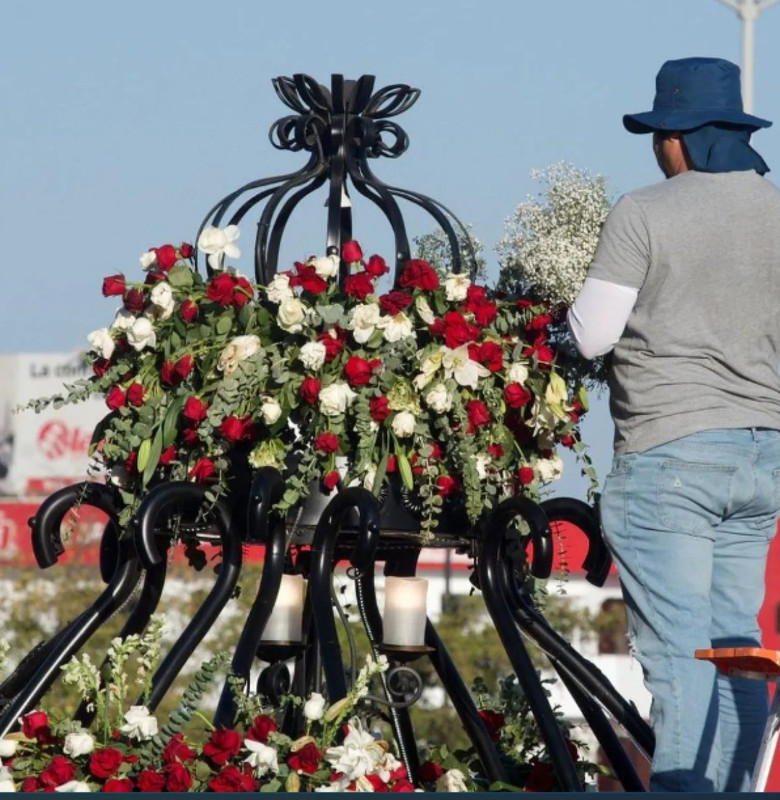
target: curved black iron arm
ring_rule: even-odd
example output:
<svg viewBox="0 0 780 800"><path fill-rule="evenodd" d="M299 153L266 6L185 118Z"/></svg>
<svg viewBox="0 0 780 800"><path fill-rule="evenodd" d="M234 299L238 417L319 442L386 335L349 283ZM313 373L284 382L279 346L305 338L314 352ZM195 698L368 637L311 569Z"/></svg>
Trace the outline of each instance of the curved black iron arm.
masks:
<svg viewBox="0 0 780 800"><path fill-rule="evenodd" d="M514 497L504 501L492 511L483 528L483 535L479 542L478 569L480 586L486 605L537 723L553 764L562 791L582 791L583 787L566 745L565 739L520 635L515 626L511 611L510 573L513 568L511 560L505 558L506 536L519 513L532 525L532 535L545 539L543 530L534 531L537 506L525 498Z"/></svg>

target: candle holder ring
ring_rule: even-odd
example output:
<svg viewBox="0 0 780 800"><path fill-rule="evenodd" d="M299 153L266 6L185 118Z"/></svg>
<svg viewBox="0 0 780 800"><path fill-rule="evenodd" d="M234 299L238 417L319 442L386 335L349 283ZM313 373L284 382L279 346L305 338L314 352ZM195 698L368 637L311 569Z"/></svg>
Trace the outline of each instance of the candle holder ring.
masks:
<svg viewBox="0 0 780 800"><path fill-rule="evenodd" d="M306 647L305 643L301 641L260 641L256 652L259 659L271 665L287 661L302 654Z"/></svg>
<svg viewBox="0 0 780 800"><path fill-rule="evenodd" d="M435 652L435 648L427 645L409 646L381 643L376 646L379 652L387 656L389 660L405 664L416 660L422 657L430 655Z"/></svg>

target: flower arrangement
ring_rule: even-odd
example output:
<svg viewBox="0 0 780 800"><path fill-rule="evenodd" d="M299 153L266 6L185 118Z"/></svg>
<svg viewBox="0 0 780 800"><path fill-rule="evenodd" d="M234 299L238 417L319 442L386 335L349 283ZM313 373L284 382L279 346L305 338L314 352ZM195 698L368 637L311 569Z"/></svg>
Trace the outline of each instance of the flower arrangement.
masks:
<svg viewBox="0 0 780 800"><path fill-rule="evenodd" d="M21 719L21 731L0 739L0 791L116 792L267 791L453 791L508 790L551 791L558 785L525 701L513 678L505 680L497 697L491 696L484 685L476 685L482 718L511 768L512 785L488 785L474 751L449 752L445 745L431 748L417 775L411 777L371 721L380 717L369 693L371 681L389 667L385 657L367 659L347 697L331 705L316 691L306 699L287 695L279 712L296 707L304 727L295 738L284 731L276 716L264 709L258 696L245 696L241 679L230 678L238 708L235 727L215 729L200 710L204 696L229 661L228 653L219 654L202 665L177 707L163 727L144 704L127 704L130 684L141 686L142 698L148 696L149 678L159 656L161 619L143 635L114 640L108 654L108 668L100 672L85 654L63 666L64 681L77 687L96 715L91 727L35 709ZM584 776L593 766L577 760ZM126 674L132 662L136 667L134 681ZM578 759L578 744L571 742L573 756Z"/></svg>
<svg viewBox="0 0 780 800"><path fill-rule="evenodd" d="M396 475L422 508L420 531L424 538L432 534L447 497L461 497L470 525L505 497L517 494L537 497L542 486L560 477L562 465L556 446L572 447L589 466L577 425L587 406L587 393L561 370L547 335L554 320L547 303L502 296L460 274L439 275L425 260L408 260L394 288L382 293L377 287L389 268L379 255L366 256L357 240L344 243L341 254L311 257L260 287L223 262L239 255L237 226L204 229L198 244L213 271L205 279L195 270L193 246L165 244L142 255L145 278L133 284L121 273L103 279L103 294L123 301L111 325L89 334L92 377L67 386L65 395L30 402L33 408L103 395L110 412L96 430L92 450L95 461L119 490L125 506L119 523L127 522L151 483L160 480L193 480L207 485L209 499L229 493L236 455L245 455L250 469L269 465L288 472L280 510L296 507L318 484L326 493L344 485L363 485L378 495L389 476ZM349 272L339 280L342 260ZM288 469L291 457L297 457L296 469Z"/></svg>

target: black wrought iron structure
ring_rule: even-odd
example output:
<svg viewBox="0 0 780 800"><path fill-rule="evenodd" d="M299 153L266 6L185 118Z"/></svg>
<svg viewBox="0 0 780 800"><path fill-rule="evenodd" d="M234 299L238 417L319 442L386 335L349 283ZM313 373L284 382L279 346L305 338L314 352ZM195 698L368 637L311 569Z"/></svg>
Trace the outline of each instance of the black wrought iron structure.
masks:
<svg viewBox="0 0 780 800"><path fill-rule="evenodd" d="M427 621L424 646L412 650L382 646L382 620L375 597L375 564L383 561L386 576L414 576L422 544L414 531L414 510L395 486L378 498L362 488L344 489L323 507L310 504L296 521L279 513L274 506L284 492L284 476L266 467L253 474L248 491L216 505L208 522L198 521L204 490L186 481L161 484L150 490L127 531L118 527L119 496L110 485L79 484L49 496L30 522L36 558L43 569L53 566L64 550L58 529L67 510L78 503L94 504L110 517L102 539L101 572L107 589L75 620L29 655L0 686L0 736L7 734L55 681L60 667L130 597L139 581L144 582L120 636L142 632L158 605L166 575L166 552L175 542L177 526L196 538L221 544L222 563L213 589L156 671L148 706L156 707L225 604L239 579L243 544L262 543L267 548L262 578L233 655L232 669L249 691L259 691L272 702L282 693L322 690L332 703L345 695L356 672L354 650L344 664L334 613L344 616L332 589L335 565L348 562L366 635L375 655L386 654L393 667L384 676L382 702L395 735L400 756L410 775L417 773L418 755L409 708L421 693L419 677L408 661L429 657L491 781L507 781L507 768L433 622ZM353 81L334 74L329 90L305 74L274 79L276 94L294 112L273 124L269 135L275 148L308 153L308 162L298 171L249 183L217 202L200 226L238 224L252 212L258 217L254 252L257 281L267 283L276 271L283 234L292 213L305 197L327 184L326 249L335 254L352 235L350 188L381 209L395 237L396 276L411 254L399 200L424 209L444 232L451 247L453 270L474 269L474 254L460 252L468 231L447 208L427 196L382 182L370 168L371 159L399 157L408 147L408 136L393 119L414 104L420 91L400 83L374 91L374 76L365 75ZM523 588L516 552L531 549L529 570L538 577L550 576L555 521L573 522L588 539L587 580L601 586L611 565L594 508L579 500L554 498L539 505L516 498L504 502L475 527L453 524L425 546L460 549L474 556L474 579L540 727L562 789L581 791L581 782L523 640L533 641L543 650L586 718L625 789L639 792L643 787L608 718L614 719L649 757L653 749L653 735L633 705L626 702L599 670L566 642L548 623ZM302 642L268 643L263 638L284 573L302 573L308 581ZM231 725L235 714L234 698L226 684L216 711L215 725ZM304 724L297 711L288 711L283 728L298 733ZM250 672L260 661L265 665L255 687L250 685ZM517 520L524 519L528 534L519 536ZM76 713L83 722L90 718L85 706Z"/></svg>

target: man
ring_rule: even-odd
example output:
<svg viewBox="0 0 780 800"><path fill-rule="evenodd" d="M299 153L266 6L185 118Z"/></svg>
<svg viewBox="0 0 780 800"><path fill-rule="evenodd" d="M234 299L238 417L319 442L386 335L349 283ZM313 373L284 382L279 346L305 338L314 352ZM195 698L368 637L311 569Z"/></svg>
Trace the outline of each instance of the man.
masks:
<svg viewBox="0 0 780 800"><path fill-rule="evenodd" d="M666 62L657 75L653 111L624 116L624 126L632 133L652 133L654 153L667 180L623 196L608 216L586 281L568 316L570 329L581 354L591 358L614 349L610 378L610 404L615 427L615 457L599 504L604 534L618 568L627 609L630 641L653 697L651 720L657 739L650 788L659 791L740 791L748 788L768 710L764 682L718 677L712 664L694 659L696 648L759 645L760 633L756 619L763 600L765 563L780 504L780 192L762 176L769 168L749 143L751 133L772 123L742 112L739 67L721 59L689 58Z"/></svg>

